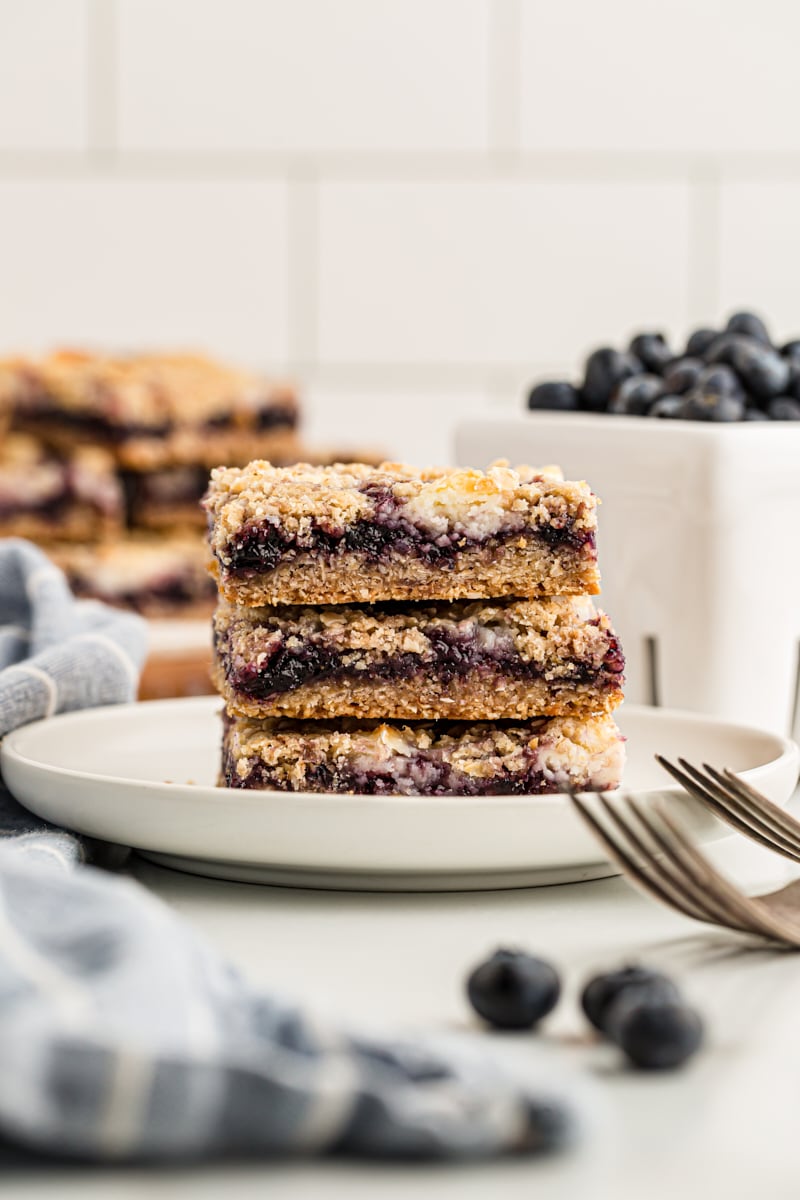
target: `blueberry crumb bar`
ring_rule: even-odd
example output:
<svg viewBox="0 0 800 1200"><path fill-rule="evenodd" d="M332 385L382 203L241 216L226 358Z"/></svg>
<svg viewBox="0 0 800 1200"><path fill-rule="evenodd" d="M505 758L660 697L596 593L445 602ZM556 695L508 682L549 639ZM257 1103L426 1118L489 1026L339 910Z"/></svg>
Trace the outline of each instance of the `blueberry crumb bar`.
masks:
<svg viewBox="0 0 800 1200"><path fill-rule="evenodd" d="M214 469L206 499L213 570L224 599L241 605L351 603L409 599L420 600L597 593L599 585L596 557L596 499L585 483L564 481L558 468L511 467L497 462L486 471L440 468L421 470L399 464L336 464L327 468L303 464L281 469L258 459L244 468Z"/></svg>
<svg viewBox="0 0 800 1200"><path fill-rule="evenodd" d="M356 606L242 608L222 603L215 614L215 683L232 711L251 716L285 716L304 719L343 716L379 718L482 720L610 711L622 701L624 659L620 645L605 614L597 611L589 597L561 597L548 600L509 600Z"/></svg>
<svg viewBox="0 0 800 1200"><path fill-rule="evenodd" d="M446 722L405 724L344 720L334 723L225 717L221 784L236 788L369 794L490 796L495 795L534 795L576 789L611 790L619 785L624 759L624 742L611 716L542 718L522 723L482 723L450 725Z"/></svg>
<svg viewBox="0 0 800 1200"><path fill-rule="evenodd" d="M0 445L0 537L18 536L46 543L55 540L82 542L105 539L121 530L123 519L123 493L115 474L113 461L101 448L79 447L66 457L56 458L34 439L23 434L11 433L3 436Z"/></svg>
<svg viewBox="0 0 800 1200"><path fill-rule="evenodd" d="M8 359L0 362L0 406L12 416L14 427L46 440L61 449L88 443L105 446L125 469L148 470L168 465L201 463L208 468L220 462L246 461L255 455L291 461L297 458L298 403L292 388L227 366L209 358L192 354L149 354L110 356L63 349L40 360Z"/></svg>

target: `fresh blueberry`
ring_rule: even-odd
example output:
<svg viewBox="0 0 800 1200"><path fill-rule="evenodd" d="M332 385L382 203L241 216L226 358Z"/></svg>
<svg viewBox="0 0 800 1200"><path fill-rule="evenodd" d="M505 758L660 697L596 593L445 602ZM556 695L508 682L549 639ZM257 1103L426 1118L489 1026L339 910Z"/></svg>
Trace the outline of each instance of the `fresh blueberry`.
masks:
<svg viewBox="0 0 800 1200"><path fill-rule="evenodd" d="M601 411L605 410L612 395L624 380L643 371L642 363L632 355L623 353L604 346L590 354L585 365L585 375L582 391L582 399L584 407L593 411Z"/></svg>
<svg viewBox="0 0 800 1200"><path fill-rule="evenodd" d="M744 340L744 335L727 332L723 332L717 335L711 343L706 347L703 357L707 364L720 364L733 365L737 346Z"/></svg>
<svg viewBox="0 0 800 1200"><path fill-rule="evenodd" d="M789 380L786 389L786 394L793 399L800 400L800 358L796 359L788 359L789 365Z"/></svg>
<svg viewBox="0 0 800 1200"><path fill-rule="evenodd" d="M643 364L646 371L657 374L662 373L667 366L675 357L662 333L658 332L644 332L634 336L629 345L628 351Z"/></svg>
<svg viewBox="0 0 800 1200"><path fill-rule="evenodd" d="M700 358L681 358L673 361L664 375L664 386L668 392L678 395L682 395L696 385L701 374L705 367L705 363Z"/></svg>
<svg viewBox="0 0 800 1200"><path fill-rule="evenodd" d="M744 401L745 397L741 383L736 372L729 366L725 364L714 364L706 367L700 375L694 390L698 390L708 395L730 396Z"/></svg>
<svg viewBox="0 0 800 1200"><path fill-rule="evenodd" d="M672 1001L679 999L679 992L673 981L661 972L640 965L629 965L620 969L598 975L590 979L584 987L581 997L583 1011L593 1026L601 1032L607 1032L607 1021L612 1006L621 996L646 990L648 995L654 994L654 989L667 1000Z"/></svg>
<svg viewBox="0 0 800 1200"><path fill-rule="evenodd" d="M760 408L752 407L748 407L745 412L743 419L746 421L767 421L770 419L767 413Z"/></svg>
<svg viewBox="0 0 800 1200"><path fill-rule="evenodd" d="M728 423L744 420L746 409L744 400L736 396L703 391L699 386L690 392L684 399L682 415L686 420L723 422Z"/></svg>
<svg viewBox="0 0 800 1200"><path fill-rule="evenodd" d="M664 395L657 399L648 412L647 416L663 419L679 419L683 417L684 403L684 398L680 396L668 394Z"/></svg>
<svg viewBox="0 0 800 1200"><path fill-rule="evenodd" d="M664 382L659 376L651 374L643 374L628 378L621 383L609 402L608 412L620 415L644 415L648 413L652 405L664 392Z"/></svg>
<svg viewBox="0 0 800 1200"><path fill-rule="evenodd" d="M704 357L707 349L715 340L719 335L719 331L708 328L697 328L690 336L687 342L685 353L685 357L700 358Z"/></svg>
<svg viewBox="0 0 800 1200"><path fill-rule="evenodd" d="M785 343L780 349L780 353L791 360L800 360L800 339L794 339Z"/></svg>
<svg viewBox="0 0 800 1200"><path fill-rule="evenodd" d="M732 364L748 393L759 400L767 400L784 393L789 382L790 374L790 363L772 348L752 339L743 336L738 338L733 350Z"/></svg>
<svg viewBox="0 0 800 1200"><path fill-rule="evenodd" d="M732 314L726 325L726 331L733 333L746 335L771 348L771 340L764 323L754 312L742 311Z"/></svg>
<svg viewBox="0 0 800 1200"><path fill-rule="evenodd" d="M490 958L477 966L471 973L467 981L467 995L472 1006L482 1018L495 1027L507 1029L530 1029L554 1008L560 996L561 986L558 974L550 963L517 950L499 949Z"/></svg>
<svg viewBox="0 0 800 1200"><path fill-rule="evenodd" d="M745 394L733 368L720 363L706 368L699 378L697 384L684 398L684 407L680 416L688 421L741 421L745 414Z"/></svg>
<svg viewBox="0 0 800 1200"><path fill-rule="evenodd" d="M576 410L579 405L579 394L577 389L568 382L558 381L540 383L533 387L528 396L527 405L530 410L548 410L569 411Z"/></svg>
<svg viewBox="0 0 800 1200"><path fill-rule="evenodd" d="M800 402L795 399L787 397L778 397L770 400L767 410L767 415L771 420L786 421L793 421L800 420Z"/></svg>
<svg viewBox="0 0 800 1200"><path fill-rule="evenodd" d="M615 1039L633 1066L646 1070L663 1070L678 1067L691 1057L700 1047L703 1037L703 1024L698 1012L679 1000L660 997L646 993L634 994L621 997L613 1006L608 1018L615 1031Z"/></svg>

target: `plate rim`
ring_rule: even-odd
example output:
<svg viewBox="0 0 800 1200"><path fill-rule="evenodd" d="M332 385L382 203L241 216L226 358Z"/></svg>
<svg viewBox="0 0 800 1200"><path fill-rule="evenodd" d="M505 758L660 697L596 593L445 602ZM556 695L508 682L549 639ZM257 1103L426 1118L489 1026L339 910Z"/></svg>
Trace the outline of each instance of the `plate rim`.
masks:
<svg viewBox="0 0 800 1200"><path fill-rule="evenodd" d="M18 743L43 726L64 725L87 722L124 719L124 714L148 708L207 708L224 705L221 696L210 695L141 701L76 710L31 722L8 733L0 743L0 769L9 762L44 771L52 776L120 787L152 790L167 787L177 797L196 796L198 791L218 793L221 798L233 794L241 801L245 792L260 797L268 796L285 797L288 793L272 789L237 789L202 783L183 783L164 780L145 780L49 764L20 750ZM743 774L769 767L776 769L794 761L795 768L800 767L800 746L791 738L766 729L703 713L630 703L626 707L628 711L652 720L670 719L763 736L772 740L781 751L766 762L743 770ZM374 795L359 793L325 793L293 792L294 799L318 798L322 795L334 796L370 806L395 806L400 802L409 807L420 805L430 806L432 801L471 807L485 804L486 796L421 796L396 794ZM556 792L525 796L491 796L493 806L499 801L527 806L533 801L550 806L562 803L567 793ZM683 791L677 784L666 782L662 788L646 790L679 794Z"/></svg>

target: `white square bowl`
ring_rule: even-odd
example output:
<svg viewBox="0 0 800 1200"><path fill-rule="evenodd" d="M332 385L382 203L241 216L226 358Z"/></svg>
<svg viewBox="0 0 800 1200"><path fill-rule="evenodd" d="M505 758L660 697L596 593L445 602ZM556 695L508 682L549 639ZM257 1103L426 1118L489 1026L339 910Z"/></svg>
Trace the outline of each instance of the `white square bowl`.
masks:
<svg viewBox="0 0 800 1200"><path fill-rule="evenodd" d="M505 418L489 417L464 421L455 432L458 464L480 466L497 457L537 465L559 463L568 478L585 479L600 498L598 547L603 580L601 604L610 614L623 643L628 665L626 694L632 701L700 711L786 733L796 725L800 631L800 429L789 423L710 424L599 415L540 412Z"/></svg>

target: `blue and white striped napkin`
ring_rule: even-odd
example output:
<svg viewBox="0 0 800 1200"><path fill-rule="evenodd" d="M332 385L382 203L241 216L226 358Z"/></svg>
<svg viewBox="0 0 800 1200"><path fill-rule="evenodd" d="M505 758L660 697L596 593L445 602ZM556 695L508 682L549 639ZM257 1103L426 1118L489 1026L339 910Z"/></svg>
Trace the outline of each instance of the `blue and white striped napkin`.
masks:
<svg viewBox="0 0 800 1200"><path fill-rule="evenodd" d="M4 789L0 790L0 1160L21 1153L29 1164L53 1155L100 1161L169 1161L217 1155L345 1152L369 1156L458 1159L559 1148L572 1139L576 1126L572 1101L550 1069L521 1079L496 1064L486 1045L450 1039L376 1040L322 1027L305 1010L256 991L169 908L133 881L84 864L96 847L25 813ZM39 551L23 542L0 542L0 731L65 710L132 699L145 646L144 626L137 618L72 598L63 578Z"/></svg>

